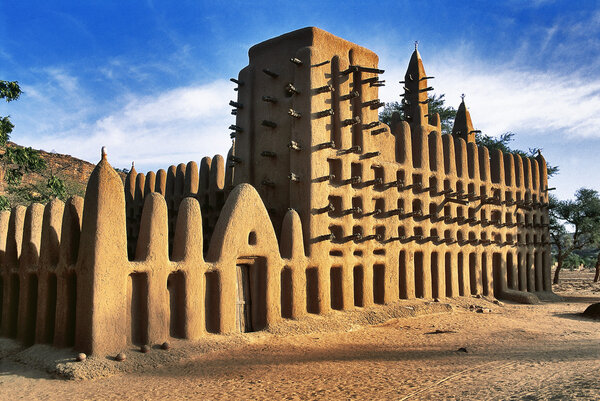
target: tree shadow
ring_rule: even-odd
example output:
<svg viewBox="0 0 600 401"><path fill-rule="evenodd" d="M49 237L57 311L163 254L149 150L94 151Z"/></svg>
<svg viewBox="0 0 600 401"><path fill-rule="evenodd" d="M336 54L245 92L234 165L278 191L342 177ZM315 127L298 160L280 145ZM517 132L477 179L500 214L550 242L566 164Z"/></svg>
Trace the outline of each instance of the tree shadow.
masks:
<svg viewBox="0 0 600 401"><path fill-rule="evenodd" d="M582 310L582 312L576 313L557 313L553 314L553 316L566 319L580 321L588 321L593 322L595 321L600 322L600 318L596 318L584 315Z"/></svg>
<svg viewBox="0 0 600 401"><path fill-rule="evenodd" d="M533 347L526 345L516 345L507 349L506 344L498 344L492 345L482 342L467 344L468 353L458 351L455 343L446 344L442 349L438 347L430 349L411 349L391 347L385 347L375 344L357 347L351 346L342 346L326 349L314 348L316 349L277 347L266 350L263 345L233 352L221 353L186 361L178 364L145 371L140 373L149 376L179 377L188 376L209 378L224 375L238 375L256 369L281 369L299 364L316 363L348 363L360 361L369 362L381 362L408 363L412 361L427 361L431 364L476 364L486 361L508 362L513 361L537 361L541 362L595 360L600 356L600 351L593 342L576 340L567 344Z"/></svg>
<svg viewBox="0 0 600 401"><path fill-rule="evenodd" d="M600 295L598 296L562 296L563 300L562 299L561 303L582 303L591 304L600 302Z"/></svg>
<svg viewBox="0 0 600 401"><path fill-rule="evenodd" d="M55 379L56 377L48 373L41 369L37 369L17 362L6 360L0 360L0 377L5 376L12 376L12 375L30 379Z"/></svg>

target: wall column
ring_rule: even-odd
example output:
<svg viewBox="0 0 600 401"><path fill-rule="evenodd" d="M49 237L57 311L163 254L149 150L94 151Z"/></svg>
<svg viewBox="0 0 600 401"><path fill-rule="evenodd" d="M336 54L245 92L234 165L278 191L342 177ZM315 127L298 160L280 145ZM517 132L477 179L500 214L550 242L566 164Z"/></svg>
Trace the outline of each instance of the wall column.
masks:
<svg viewBox="0 0 600 401"><path fill-rule="evenodd" d="M526 258L527 280L527 292L535 292L535 276L534 255L528 248L525 254Z"/></svg>

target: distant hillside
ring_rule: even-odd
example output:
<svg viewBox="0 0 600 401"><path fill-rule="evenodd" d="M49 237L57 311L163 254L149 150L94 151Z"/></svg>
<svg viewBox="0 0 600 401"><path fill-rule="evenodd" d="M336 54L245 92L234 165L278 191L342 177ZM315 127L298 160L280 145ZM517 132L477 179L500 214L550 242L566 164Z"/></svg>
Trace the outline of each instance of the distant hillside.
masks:
<svg viewBox="0 0 600 401"><path fill-rule="evenodd" d="M28 205L37 200L45 193L47 180L53 174L63 180L67 193L67 197L75 195L84 196L88 179L95 166L94 164L71 156L57 153L49 153L39 149L40 155L45 161L47 166L45 171L41 173L29 173L24 176L22 183L17 191L8 191L7 185L4 180L4 171L3 166L0 162L0 195L4 195L9 199L11 206L22 205ZM9 141L8 147L19 147L21 146ZM124 173L119 174L124 178ZM0 154L4 154L1 149Z"/></svg>

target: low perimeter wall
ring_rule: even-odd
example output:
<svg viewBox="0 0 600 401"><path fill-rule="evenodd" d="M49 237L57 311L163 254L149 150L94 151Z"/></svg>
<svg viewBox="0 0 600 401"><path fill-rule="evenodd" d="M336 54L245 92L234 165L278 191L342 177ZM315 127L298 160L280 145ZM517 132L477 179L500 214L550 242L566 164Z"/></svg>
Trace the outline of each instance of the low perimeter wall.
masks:
<svg viewBox="0 0 600 401"><path fill-rule="evenodd" d="M467 253L458 248L423 251L409 243L401 244L391 252L366 259L359 264L318 254L305 255L300 217L292 208L285 214L279 241L264 205L255 189L247 184L238 185L230 193L216 222L206 253L203 249L203 219L199 201L194 197L183 198L179 206L169 252L169 209L163 196L155 191L145 195L133 259L128 256L128 235L124 184L103 156L90 178L84 199L72 198L65 203L56 200L46 205L35 204L0 213L0 327L2 336L16 338L26 344L46 343L94 354L117 353L129 344L149 344L162 343L172 337L197 340L210 333L261 330L282 319L297 319L308 313L324 314L333 309L343 310L394 302L401 298L458 296L478 293L528 302L535 302L534 292L551 291L548 246L544 250L496 251Z"/></svg>

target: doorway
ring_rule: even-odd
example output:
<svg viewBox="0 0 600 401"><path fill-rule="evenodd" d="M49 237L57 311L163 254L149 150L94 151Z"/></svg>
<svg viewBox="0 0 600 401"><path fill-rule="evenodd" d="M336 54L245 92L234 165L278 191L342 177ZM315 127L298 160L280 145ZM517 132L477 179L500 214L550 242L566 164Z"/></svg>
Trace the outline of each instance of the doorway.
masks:
<svg viewBox="0 0 600 401"><path fill-rule="evenodd" d="M251 303L250 288L249 278L250 272L250 266L246 264L238 264L236 268L236 318L237 328L239 332L249 332L253 331L252 326Z"/></svg>
<svg viewBox="0 0 600 401"><path fill-rule="evenodd" d="M266 258L260 257L245 257L238 260L236 264L236 327L239 332L249 332L263 330L266 326L266 322L267 306L266 302L267 282L267 267Z"/></svg>

